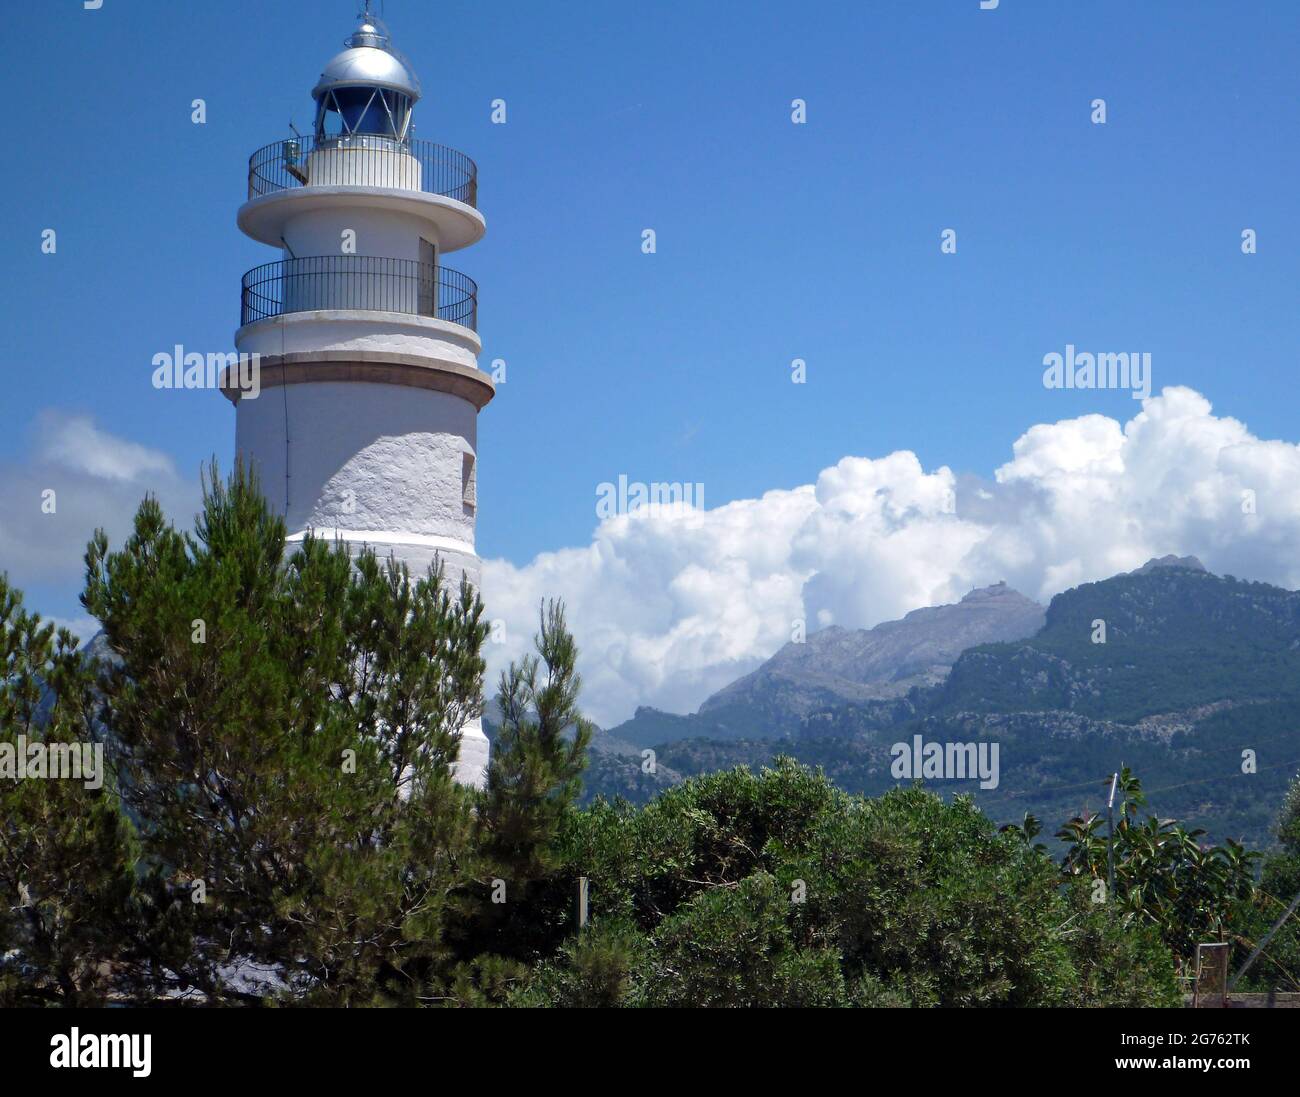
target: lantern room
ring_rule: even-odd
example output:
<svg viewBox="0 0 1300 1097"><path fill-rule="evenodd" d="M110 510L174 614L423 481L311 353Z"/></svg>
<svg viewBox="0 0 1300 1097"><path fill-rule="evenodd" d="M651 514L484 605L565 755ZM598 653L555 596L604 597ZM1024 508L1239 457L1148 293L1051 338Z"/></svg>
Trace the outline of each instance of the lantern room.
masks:
<svg viewBox="0 0 1300 1097"><path fill-rule="evenodd" d="M313 92L317 104L315 133L318 141L359 137L377 137L406 142L410 133L412 108L420 96L420 84L409 64L392 46L390 37L383 22L367 11L360 16L362 22L345 42L346 49L334 57L325 68Z"/></svg>

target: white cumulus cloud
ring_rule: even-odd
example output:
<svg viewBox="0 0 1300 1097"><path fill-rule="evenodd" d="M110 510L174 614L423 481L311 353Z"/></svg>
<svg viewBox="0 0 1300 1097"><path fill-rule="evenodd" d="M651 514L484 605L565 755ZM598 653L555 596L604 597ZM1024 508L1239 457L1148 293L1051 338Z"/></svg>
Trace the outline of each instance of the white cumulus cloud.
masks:
<svg viewBox="0 0 1300 1097"><path fill-rule="evenodd" d="M1147 400L1127 424L1097 414L1030 427L1011 446L1011 458L987 480L939 468L928 472L908 450L879 457L846 457L806 486L714 508L609 518L598 525L589 546L545 553L521 567L502 560L485 561L484 592L489 616L506 623L504 642L488 646L491 681L506 662L528 652L541 599L562 596L582 651L585 711L606 727L625 719L642 703L677 712L693 711L708 694L756 666L790 639L796 621L866 628L920 606L955 601L970 589L1004 579L1021 592L1044 601L1065 588L1125 571L1163 553L1196 554L1210 569L1296 588L1300 580L1300 445L1256 438L1236 419L1215 416L1208 399L1180 386Z"/></svg>
<svg viewBox="0 0 1300 1097"><path fill-rule="evenodd" d="M799 627L869 627L922 606L954 601L971 589L1002 580L1039 601L1080 583L1104 578L1166 553L1195 554L1212 570L1297 588L1300 580L1300 444L1256 438L1238 419L1216 416L1206 398L1188 388L1167 388L1125 423L1098 414L1031 426L1010 447L1009 459L988 478L923 467L914 452L846 457L820 473L815 483L701 511L684 505L600 521L589 544L542 553L530 562L484 561L486 615L504 623L503 643L488 643L489 692L505 663L530 651L541 600L562 597L580 647L584 710L605 727L618 723L643 704L683 713L775 653ZM79 589L85 543L97 525L120 545L144 492L154 492L177 524L187 524L198 507L198 484L180 475L167 454L105 433L86 416L49 413L41 417L24 460L0 464L0 567L17 585L52 584ZM57 493L54 514L42 507L47 489Z"/></svg>

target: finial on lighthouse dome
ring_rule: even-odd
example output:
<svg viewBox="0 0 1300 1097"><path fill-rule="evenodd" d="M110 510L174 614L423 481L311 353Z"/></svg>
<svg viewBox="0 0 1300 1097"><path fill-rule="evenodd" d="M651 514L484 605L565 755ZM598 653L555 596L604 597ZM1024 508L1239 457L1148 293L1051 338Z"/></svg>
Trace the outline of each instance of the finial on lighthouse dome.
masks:
<svg viewBox="0 0 1300 1097"><path fill-rule="evenodd" d="M370 46L378 48L384 48L388 45L389 37L381 22L367 9L358 14L360 24L354 33L345 41L345 45L351 47Z"/></svg>
<svg viewBox="0 0 1300 1097"><path fill-rule="evenodd" d="M367 7L358 17L359 25L345 41L346 48L329 61L312 93L317 103L317 137L346 137L358 135L371 135L402 139L407 138L412 107L421 95L420 83L409 63L393 46L387 27Z"/></svg>

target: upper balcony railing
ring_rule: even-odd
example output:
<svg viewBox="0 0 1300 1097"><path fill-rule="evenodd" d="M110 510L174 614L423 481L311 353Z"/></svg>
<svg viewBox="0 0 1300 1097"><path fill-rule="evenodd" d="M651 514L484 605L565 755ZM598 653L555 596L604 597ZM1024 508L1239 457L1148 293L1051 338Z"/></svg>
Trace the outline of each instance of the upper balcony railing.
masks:
<svg viewBox="0 0 1300 1097"><path fill-rule="evenodd" d="M241 325L290 313L323 310L386 311L433 317L475 330L477 287L473 280L460 272L412 260L346 255L296 258L265 264L246 273L242 280Z"/></svg>
<svg viewBox="0 0 1300 1097"><path fill-rule="evenodd" d="M308 137L286 139L262 148L249 157L248 199L303 186L340 186L381 187L416 191L448 197L476 208L478 171L473 160L455 149L419 140L397 140L376 135L322 138Z"/></svg>

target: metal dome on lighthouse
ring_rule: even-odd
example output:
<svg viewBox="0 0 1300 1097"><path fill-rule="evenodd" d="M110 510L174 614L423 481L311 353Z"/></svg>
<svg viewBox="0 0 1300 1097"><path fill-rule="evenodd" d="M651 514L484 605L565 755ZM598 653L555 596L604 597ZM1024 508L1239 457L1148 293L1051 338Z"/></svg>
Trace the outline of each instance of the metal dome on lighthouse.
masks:
<svg viewBox="0 0 1300 1097"><path fill-rule="evenodd" d="M236 408L236 452L257 470L266 498L284 514L290 547L311 532L406 563L415 577L437 562L452 585L480 582L481 565L476 550L478 413L495 395L492 377L479 369L478 288L471 278L444 265L444 257L481 239L487 227L477 207L477 168L468 155L413 136L412 115L421 87L411 64L394 48L387 28L367 9L341 51L328 62L312 92L316 107L315 132L275 141L251 155L248 170L248 200L239 208L237 223L246 236L279 250L279 258L254 268L243 277L237 349L260 360L260 395L226 389ZM457 778L467 784L483 782L489 746L477 720L463 728Z"/></svg>
<svg viewBox="0 0 1300 1097"><path fill-rule="evenodd" d="M360 15L360 25L345 42L346 48L327 64L312 94L317 102L316 137L370 135L402 140L408 136L412 109L420 97L420 84L410 65L391 45L391 38L384 23L367 10Z"/></svg>

